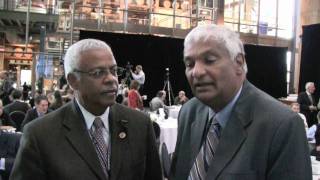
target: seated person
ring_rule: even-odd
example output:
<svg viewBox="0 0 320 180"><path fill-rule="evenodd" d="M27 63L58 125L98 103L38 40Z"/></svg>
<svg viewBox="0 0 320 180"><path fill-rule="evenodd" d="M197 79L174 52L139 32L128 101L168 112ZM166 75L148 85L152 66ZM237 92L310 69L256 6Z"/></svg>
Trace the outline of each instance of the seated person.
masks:
<svg viewBox="0 0 320 180"><path fill-rule="evenodd" d="M12 121L8 114L3 110L3 104L1 99L0 101L0 123L1 129L6 129L16 127L16 125L14 121Z"/></svg>
<svg viewBox="0 0 320 180"><path fill-rule="evenodd" d="M306 132L308 131L308 126L306 118L304 114L300 113L300 107L299 103L292 103L291 106L292 111L296 112L297 113L298 113L302 120L303 120Z"/></svg>
<svg viewBox="0 0 320 180"><path fill-rule="evenodd" d="M35 98L35 107L34 109L30 109L27 113L24 120L23 121L21 125L22 130L23 129L25 125L33 120L46 114L52 111L49 109L48 108L48 100L46 96L40 95Z"/></svg>
<svg viewBox="0 0 320 180"><path fill-rule="evenodd" d="M3 110L8 114L15 111L20 111L26 113L30 108L30 106L26 103L21 100L22 98L22 92L19 90L16 89L12 91L11 95L13 99L13 101L9 104L5 106Z"/></svg>
<svg viewBox="0 0 320 180"><path fill-rule="evenodd" d="M177 105L182 105L189 100L189 98L185 96L185 92L183 91L179 91L179 92L178 96L174 99L174 104Z"/></svg>
<svg viewBox="0 0 320 180"><path fill-rule="evenodd" d="M164 103L166 96L166 92L164 90L160 90L159 92L158 90L156 97L155 97L151 100L149 104L150 108L150 111L156 111L160 108L162 108L166 105Z"/></svg>
<svg viewBox="0 0 320 180"><path fill-rule="evenodd" d="M142 98L138 90L139 90L140 86L139 82L135 80L132 80L130 85L130 89L128 93L128 107L129 107L133 109L139 110L143 110L143 103Z"/></svg>
<svg viewBox="0 0 320 180"><path fill-rule="evenodd" d="M13 166L18 149L19 149L20 141L21 134L15 133L5 132L1 130L0 131L0 180L2 176L2 180L8 180L9 178L10 173ZM1 128L1 124L0 126Z"/></svg>

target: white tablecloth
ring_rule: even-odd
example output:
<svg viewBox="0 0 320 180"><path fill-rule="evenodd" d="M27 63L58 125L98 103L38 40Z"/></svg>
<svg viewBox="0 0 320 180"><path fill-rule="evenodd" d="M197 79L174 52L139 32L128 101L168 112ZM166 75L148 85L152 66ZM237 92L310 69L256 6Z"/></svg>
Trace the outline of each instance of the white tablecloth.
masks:
<svg viewBox="0 0 320 180"><path fill-rule="evenodd" d="M311 156L312 172L313 176L313 180L320 180L320 161L317 161L315 156Z"/></svg>
<svg viewBox="0 0 320 180"><path fill-rule="evenodd" d="M165 143L167 147L168 151L168 153L172 153L174 152L177 139L177 119L169 117L168 119L158 119L156 122L159 124L161 132L160 133L160 145L163 143Z"/></svg>
<svg viewBox="0 0 320 180"><path fill-rule="evenodd" d="M179 113L181 106L170 106L169 108L169 112L168 116L176 119L178 118Z"/></svg>

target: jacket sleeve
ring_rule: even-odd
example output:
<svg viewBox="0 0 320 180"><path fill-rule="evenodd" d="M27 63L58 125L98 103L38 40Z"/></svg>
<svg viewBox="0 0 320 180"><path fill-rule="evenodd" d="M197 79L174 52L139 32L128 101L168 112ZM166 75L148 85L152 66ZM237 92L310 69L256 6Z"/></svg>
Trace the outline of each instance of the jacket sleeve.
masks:
<svg viewBox="0 0 320 180"><path fill-rule="evenodd" d="M274 134L270 151L270 157L268 161L267 178L269 180L312 180L312 174L309 150L305 133L303 122L298 116L294 116L288 119L284 119L278 127Z"/></svg>
<svg viewBox="0 0 320 180"><path fill-rule="evenodd" d="M39 144L37 144L37 139L35 135L32 131L28 131L32 129L26 128L21 140L20 146L10 178L10 180L45 180L46 176L41 155L39 148Z"/></svg>

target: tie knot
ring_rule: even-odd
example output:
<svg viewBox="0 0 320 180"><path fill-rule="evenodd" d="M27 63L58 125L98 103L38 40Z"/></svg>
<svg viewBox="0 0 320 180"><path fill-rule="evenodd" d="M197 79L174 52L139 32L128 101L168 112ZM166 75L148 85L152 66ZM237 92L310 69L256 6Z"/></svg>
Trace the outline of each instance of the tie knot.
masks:
<svg viewBox="0 0 320 180"><path fill-rule="evenodd" d="M96 117L93 123L94 127L98 129L101 128L105 127L104 126L102 121L100 117Z"/></svg>

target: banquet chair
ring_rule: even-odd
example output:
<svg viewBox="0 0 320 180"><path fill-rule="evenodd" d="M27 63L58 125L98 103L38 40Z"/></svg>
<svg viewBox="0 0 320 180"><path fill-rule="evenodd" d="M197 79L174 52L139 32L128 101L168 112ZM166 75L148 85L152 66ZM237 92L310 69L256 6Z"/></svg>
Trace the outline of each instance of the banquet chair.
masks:
<svg viewBox="0 0 320 180"><path fill-rule="evenodd" d="M171 156L168 152L167 147L165 143L162 143L161 148L161 157L162 167L163 173L165 178L168 178L169 176L171 165Z"/></svg>
<svg viewBox="0 0 320 180"><path fill-rule="evenodd" d="M160 142L160 130L161 132L159 124L154 121L152 123L155 135L156 141L156 145L158 150L159 150Z"/></svg>
<svg viewBox="0 0 320 180"><path fill-rule="evenodd" d="M14 111L9 114L9 115L13 122L14 121L16 125L16 128L15 126L16 130L17 131L21 131L21 125L25 117L25 113L21 111Z"/></svg>

